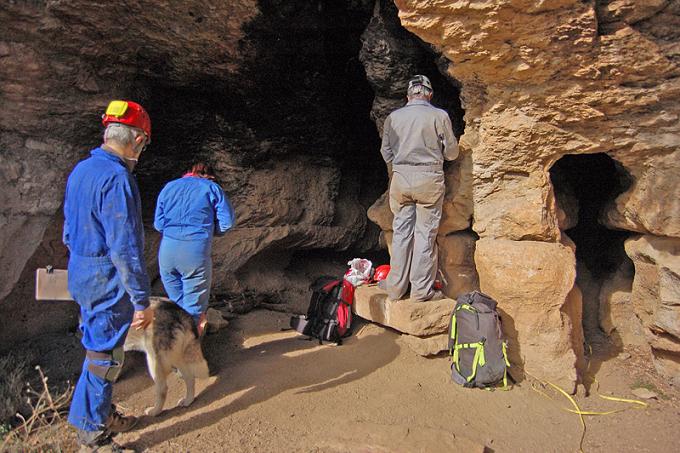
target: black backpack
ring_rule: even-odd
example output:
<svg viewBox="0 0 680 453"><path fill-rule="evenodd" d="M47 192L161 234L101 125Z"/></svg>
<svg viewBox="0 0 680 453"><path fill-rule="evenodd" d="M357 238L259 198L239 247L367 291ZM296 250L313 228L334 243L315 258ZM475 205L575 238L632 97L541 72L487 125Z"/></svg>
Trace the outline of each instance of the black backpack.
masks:
<svg viewBox="0 0 680 453"><path fill-rule="evenodd" d="M308 310L306 315L293 315L290 320L290 326L295 330L312 338L318 339L320 344L326 341L341 344L343 338L351 334L351 321L352 317L351 302L343 300L343 285L350 285L341 278L324 276L317 279L310 287L312 293Z"/></svg>
<svg viewBox="0 0 680 453"><path fill-rule="evenodd" d="M492 386L501 382L507 388L507 369L510 365L506 355L507 343L502 334L500 317L496 309L497 303L490 297L478 291L474 291L457 297L457 303L451 316L448 346L452 359L451 371L453 381L466 387L477 387L482 388Z"/></svg>

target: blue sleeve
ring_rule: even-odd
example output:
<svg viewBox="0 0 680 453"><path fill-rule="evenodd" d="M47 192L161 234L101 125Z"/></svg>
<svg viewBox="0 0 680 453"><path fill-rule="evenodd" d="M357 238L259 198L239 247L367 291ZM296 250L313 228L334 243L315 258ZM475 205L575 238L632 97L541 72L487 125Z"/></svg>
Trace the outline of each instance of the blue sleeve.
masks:
<svg viewBox="0 0 680 453"><path fill-rule="evenodd" d="M123 285L137 311L145 310L149 304L150 287L144 257L144 244L139 195L136 184L129 175L122 175L118 174L103 190L101 201L101 222L105 231L106 243L109 249L111 259L117 271Z"/></svg>
<svg viewBox="0 0 680 453"><path fill-rule="evenodd" d="M154 222L154 227L158 232L163 233L164 228L165 224L164 199L164 190L162 190L158 197L155 211Z"/></svg>
<svg viewBox="0 0 680 453"><path fill-rule="evenodd" d="M69 244L70 244L69 229L69 224L68 222L69 214L68 210L69 206L69 201L67 196L65 196L63 209L64 215L63 233L62 237L62 241L65 246L70 249ZM68 193L68 181L67 184L66 193Z"/></svg>
<svg viewBox="0 0 680 453"><path fill-rule="evenodd" d="M224 235L234 224L234 213L233 208L228 198L224 193L220 186L216 184L211 184L211 197L215 211L216 222L215 223L215 235L220 236Z"/></svg>

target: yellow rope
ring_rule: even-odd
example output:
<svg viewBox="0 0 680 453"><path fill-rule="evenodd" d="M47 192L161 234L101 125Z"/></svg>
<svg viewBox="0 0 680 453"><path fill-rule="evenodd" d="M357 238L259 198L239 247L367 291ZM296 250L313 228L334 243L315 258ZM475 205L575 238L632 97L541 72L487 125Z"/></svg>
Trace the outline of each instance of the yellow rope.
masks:
<svg viewBox="0 0 680 453"><path fill-rule="evenodd" d="M563 406L561 409L578 415L582 426L582 432L579 444L579 452L583 453L582 447L586 432L586 425L583 416L588 415L597 416L614 414L626 410L626 408L602 412L598 411L582 411L574 399L574 398L560 387L548 381L543 381L537 378L525 370L525 374L531 377L545 387L547 384L565 396L576 409L564 408ZM642 409L648 407L647 403L637 400L606 396L599 394L599 382L593 377L593 381L596 385L595 393L602 399L633 404L640 406L633 409ZM532 383L532 389L547 398L553 400L551 396L539 389Z"/></svg>
<svg viewBox="0 0 680 453"><path fill-rule="evenodd" d="M525 369L525 374L526 374L543 385L547 384L549 385L567 397L572 404L576 409L575 411L570 409L562 408L568 411L578 414L581 424L582 428L582 432L579 444L579 452L583 453L582 447L586 432L586 426L583 414L575 400L568 393L558 386L548 381L542 381L537 378L529 373ZM537 389L532 382L532 389L533 389L544 396L552 400L552 398L544 392Z"/></svg>

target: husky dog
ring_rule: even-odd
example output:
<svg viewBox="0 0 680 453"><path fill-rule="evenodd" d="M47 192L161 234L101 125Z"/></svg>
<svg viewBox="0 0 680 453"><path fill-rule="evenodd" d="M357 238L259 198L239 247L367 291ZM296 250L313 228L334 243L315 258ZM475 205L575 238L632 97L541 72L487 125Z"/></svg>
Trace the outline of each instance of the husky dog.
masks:
<svg viewBox="0 0 680 453"><path fill-rule="evenodd" d="M151 298L151 305L155 310L154 321L144 330L130 329L124 345L124 351L141 351L145 353L149 372L155 384L155 405L145 410L146 415L155 416L162 412L167 392L167 376L174 368L178 370L186 386L186 396L177 402L179 406L188 406L194 401L194 390L195 378L205 378L209 377L208 365L202 353L195 324L191 316L177 305L167 299L159 298Z"/></svg>

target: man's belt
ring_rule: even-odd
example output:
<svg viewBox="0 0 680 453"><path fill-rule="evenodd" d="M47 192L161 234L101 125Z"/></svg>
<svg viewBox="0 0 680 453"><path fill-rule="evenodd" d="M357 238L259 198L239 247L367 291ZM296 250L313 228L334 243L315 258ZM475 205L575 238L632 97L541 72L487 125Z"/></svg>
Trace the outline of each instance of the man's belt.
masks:
<svg viewBox="0 0 680 453"><path fill-rule="evenodd" d="M399 169L399 168L415 170L443 170L443 163L433 162L435 163L407 163L393 164L393 170Z"/></svg>

